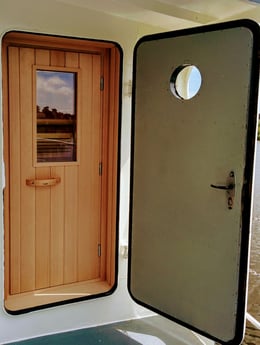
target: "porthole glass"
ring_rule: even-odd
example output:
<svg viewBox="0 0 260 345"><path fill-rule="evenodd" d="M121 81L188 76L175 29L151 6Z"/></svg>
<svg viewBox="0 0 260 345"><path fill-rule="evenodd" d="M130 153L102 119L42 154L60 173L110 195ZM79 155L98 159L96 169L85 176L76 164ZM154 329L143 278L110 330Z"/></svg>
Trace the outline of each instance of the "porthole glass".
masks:
<svg viewBox="0 0 260 345"><path fill-rule="evenodd" d="M198 68L194 65L181 65L174 70L171 76L170 81L170 89L173 95L177 98L187 100L193 98L199 91L201 87L202 79L201 74Z"/></svg>

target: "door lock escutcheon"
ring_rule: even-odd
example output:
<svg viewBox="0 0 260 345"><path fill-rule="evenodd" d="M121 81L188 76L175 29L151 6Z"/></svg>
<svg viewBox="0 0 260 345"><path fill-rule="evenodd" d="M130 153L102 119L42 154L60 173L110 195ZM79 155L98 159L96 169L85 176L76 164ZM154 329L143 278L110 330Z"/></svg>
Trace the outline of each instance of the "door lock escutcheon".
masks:
<svg viewBox="0 0 260 345"><path fill-rule="evenodd" d="M234 171L230 171L230 172L227 179L226 185L216 185L212 184L210 185L211 187L216 189L225 190L227 195L227 203L228 209L232 209L233 207L234 200L235 194L235 175Z"/></svg>

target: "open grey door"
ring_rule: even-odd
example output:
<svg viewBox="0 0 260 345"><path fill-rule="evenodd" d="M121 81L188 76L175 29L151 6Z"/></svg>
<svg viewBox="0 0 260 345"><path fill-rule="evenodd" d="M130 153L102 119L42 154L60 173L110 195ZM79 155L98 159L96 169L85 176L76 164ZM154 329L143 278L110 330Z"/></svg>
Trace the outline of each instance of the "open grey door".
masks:
<svg viewBox="0 0 260 345"><path fill-rule="evenodd" d="M143 37L136 45L134 57L131 194L130 216L129 275L128 285L130 293L136 302L181 324L224 344L239 344L243 337L245 317L253 167L257 114L258 60L257 56L259 36L259 29L256 23L246 20L232 22Z"/></svg>

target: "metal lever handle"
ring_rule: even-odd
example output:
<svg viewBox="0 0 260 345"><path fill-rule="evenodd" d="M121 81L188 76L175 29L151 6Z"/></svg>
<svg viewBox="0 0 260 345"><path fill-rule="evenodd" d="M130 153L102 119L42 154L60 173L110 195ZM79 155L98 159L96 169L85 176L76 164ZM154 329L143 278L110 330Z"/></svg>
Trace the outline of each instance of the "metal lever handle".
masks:
<svg viewBox="0 0 260 345"><path fill-rule="evenodd" d="M60 177L56 177L58 178L42 179L26 179L26 185L33 187L47 187L54 186L59 183L60 183L61 180Z"/></svg>
<svg viewBox="0 0 260 345"><path fill-rule="evenodd" d="M210 184L212 185L209 185L213 188L217 189L228 190L232 190L236 187L235 186L234 184L230 184L227 186L222 186Z"/></svg>
<svg viewBox="0 0 260 345"><path fill-rule="evenodd" d="M225 190L227 195L227 203L228 209L232 209L233 207L235 195L235 175L234 171L230 171L229 175L228 176L226 185L216 185L212 184L210 185L211 187L216 189Z"/></svg>

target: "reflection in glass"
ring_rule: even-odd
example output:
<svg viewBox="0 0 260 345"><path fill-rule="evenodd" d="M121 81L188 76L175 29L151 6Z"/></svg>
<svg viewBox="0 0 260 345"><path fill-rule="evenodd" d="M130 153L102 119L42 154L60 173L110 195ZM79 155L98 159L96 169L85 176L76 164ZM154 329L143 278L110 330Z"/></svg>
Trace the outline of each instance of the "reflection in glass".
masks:
<svg viewBox="0 0 260 345"><path fill-rule="evenodd" d="M77 143L76 139L77 121L75 101L76 97L76 73L59 71L37 70L36 75L37 128L37 162L63 162L76 161L76 147Z"/></svg>
<svg viewBox="0 0 260 345"><path fill-rule="evenodd" d="M178 98L187 100L193 98L199 91L201 86L202 80L201 75L199 70L196 66L192 65L182 65L177 68L173 71L170 81L170 88L172 93Z"/></svg>

